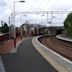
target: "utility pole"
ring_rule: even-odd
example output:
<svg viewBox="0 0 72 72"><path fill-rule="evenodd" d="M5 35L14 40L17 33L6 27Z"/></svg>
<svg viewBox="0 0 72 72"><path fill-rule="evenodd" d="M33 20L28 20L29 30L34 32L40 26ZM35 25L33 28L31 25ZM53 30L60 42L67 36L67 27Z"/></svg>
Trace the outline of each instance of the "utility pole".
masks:
<svg viewBox="0 0 72 72"><path fill-rule="evenodd" d="M48 10L47 12L47 24L48 22Z"/></svg>
<svg viewBox="0 0 72 72"><path fill-rule="evenodd" d="M3 32L3 26L4 22L2 21L1 20L2 30L2 34Z"/></svg>

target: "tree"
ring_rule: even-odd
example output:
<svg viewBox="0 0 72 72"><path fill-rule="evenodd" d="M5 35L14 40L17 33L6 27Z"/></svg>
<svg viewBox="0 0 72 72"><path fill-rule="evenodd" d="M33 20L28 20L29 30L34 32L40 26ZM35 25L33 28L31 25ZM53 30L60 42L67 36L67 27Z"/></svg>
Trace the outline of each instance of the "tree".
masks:
<svg viewBox="0 0 72 72"><path fill-rule="evenodd" d="M72 13L69 13L67 17L64 22L64 26L68 36L72 37Z"/></svg>
<svg viewBox="0 0 72 72"><path fill-rule="evenodd" d="M0 32L2 32L2 27L0 27Z"/></svg>
<svg viewBox="0 0 72 72"><path fill-rule="evenodd" d="M4 23L2 26L2 33L6 33L9 32L9 28L7 24L8 23Z"/></svg>

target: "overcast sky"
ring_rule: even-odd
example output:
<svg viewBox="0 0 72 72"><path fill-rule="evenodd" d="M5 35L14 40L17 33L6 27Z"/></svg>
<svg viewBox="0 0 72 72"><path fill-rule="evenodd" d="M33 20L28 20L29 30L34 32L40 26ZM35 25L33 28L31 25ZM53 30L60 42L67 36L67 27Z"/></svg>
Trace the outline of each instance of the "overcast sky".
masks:
<svg viewBox="0 0 72 72"><path fill-rule="evenodd" d="M28 11L69 11L70 10L71 12L72 8L72 0L25 0L25 3L17 3L19 2L15 3L15 10L16 12L20 12L21 10L21 12ZM8 23L8 18L13 11L14 1L20 1L18 0L0 0L0 20L2 20ZM22 23L24 21L25 23L25 20L29 20L32 24L32 22L35 23L33 22L39 23L41 23L39 22L43 23L47 21L46 19L47 17L46 13L42 18L41 15L34 14L30 15L32 14L28 14L28 15L24 17L23 15L22 18ZM58 20L57 21L61 19L63 21L62 22L64 21L62 19L64 19L64 16L66 15L55 15L58 17L52 21L56 22L54 21ZM18 14L16 17L16 25L19 26L20 26L20 20L21 22L20 17ZM50 19L49 16L48 18ZM63 17L61 18L59 17Z"/></svg>

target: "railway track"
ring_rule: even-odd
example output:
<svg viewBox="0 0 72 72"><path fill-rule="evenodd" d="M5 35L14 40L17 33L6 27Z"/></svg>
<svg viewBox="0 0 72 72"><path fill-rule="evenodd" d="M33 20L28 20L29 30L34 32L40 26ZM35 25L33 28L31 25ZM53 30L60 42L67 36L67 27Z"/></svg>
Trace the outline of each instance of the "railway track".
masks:
<svg viewBox="0 0 72 72"><path fill-rule="evenodd" d="M55 51L68 59L72 61L72 43L64 41L58 39L54 36L52 37L46 37L45 39L45 37L41 39L40 40L41 43L51 49Z"/></svg>

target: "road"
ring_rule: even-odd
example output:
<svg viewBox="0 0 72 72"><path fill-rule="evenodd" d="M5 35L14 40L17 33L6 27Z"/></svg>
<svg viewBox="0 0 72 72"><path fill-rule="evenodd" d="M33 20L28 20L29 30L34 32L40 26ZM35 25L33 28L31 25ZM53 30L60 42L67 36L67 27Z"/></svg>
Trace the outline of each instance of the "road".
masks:
<svg viewBox="0 0 72 72"><path fill-rule="evenodd" d="M33 38L28 38L22 42L19 46L17 52L17 53L3 55L1 56L5 67L6 72L57 72L43 57L36 51L31 42L31 39Z"/></svg>

